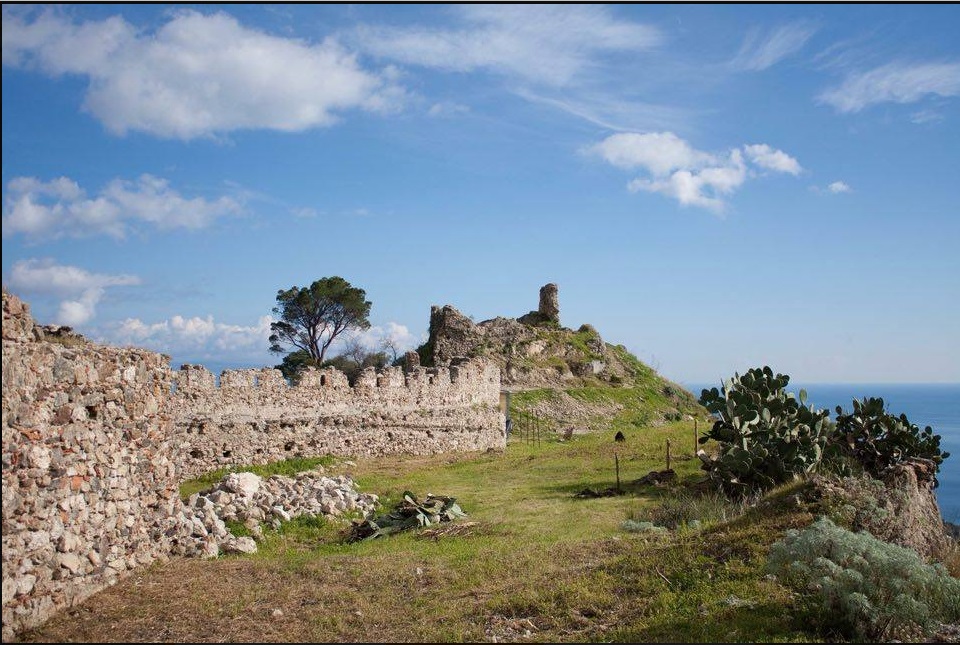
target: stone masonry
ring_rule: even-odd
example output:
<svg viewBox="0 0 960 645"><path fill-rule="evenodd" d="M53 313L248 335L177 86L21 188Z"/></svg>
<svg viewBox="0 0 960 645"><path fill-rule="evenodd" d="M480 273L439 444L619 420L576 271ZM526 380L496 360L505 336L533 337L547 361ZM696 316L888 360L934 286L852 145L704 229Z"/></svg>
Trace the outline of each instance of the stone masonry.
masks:
<svg viewBox="0 0 960 645"><path fill-rule="evenodd" d="M260 464L289 458L329 454L359 457L397 453L420 454L505 448L504 418L499 409L500 376L498 368L480 359L455 361L449 368L393 367L365 370L352 388L343 374L335 369L309 370L297 386L288 386L277 369L224 371L217 388L212 374L200 367L186 366L179 371L175 396L171 397L174 421L180 444L180 459L188 478L230 464Z"/></svg>
<svg viewBox="0 0 960 645"><path fill-rule="evenodd" d="M85 343L77 336L61 336L62 342L50 342L30 318L27 304L3 293L2 436L2 621L4 642L24 628L39 624L60 608L73 605L137 568L165 556L180 528L177 524L179 471L172 421L167 411L169 372L166 357L147 351L100 347Z"/></svg>
<svg viewBox="0 0 960 645"><path fill-rule="evenodd" d="M351 388L343 374L333 369L310 371L297 386L288 386L277 369L224 371L217 386L215 376L200 366L184 366L175 373L169 366L169 357L144 350L97 346L80 337L35 325L26 304L4 290L2 340L2 625L4 642L154 560L193 551L199 528L179 498L179 484L185 479L224 466L264 463L292 457L356 456L504 449L504 418L499 409L500 370L482 359L453 359L446 368L421 368L410 361L407 368L368 369Z"/></svg>

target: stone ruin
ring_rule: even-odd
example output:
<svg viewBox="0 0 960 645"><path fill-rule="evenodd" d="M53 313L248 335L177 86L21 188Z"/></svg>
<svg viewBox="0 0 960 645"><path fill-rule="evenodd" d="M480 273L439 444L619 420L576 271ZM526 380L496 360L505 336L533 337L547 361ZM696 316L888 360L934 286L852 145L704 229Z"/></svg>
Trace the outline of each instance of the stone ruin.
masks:
<svg viewBox="0 0 960 645"><path fill-rule="evenodd" d="M530 325L544 325L559 326L560 322L559 312L558 289L557 285L553 283L549 283L541 287L539 294L539 303L538 310L532 311L518 319L522 323Z"/></svg>
<svg viewBox="0 0 960 645"><path fill-rule="evenodd" d="M174 373L167 356L145 350L98 346L66 331L35 325L27 305L4 290L2 333L2 634L5 641L153 561L176 555L213 555L221 551L248 551L251 544L228 535L222 522L232 513L242 522L261 516L268 522L306 509L324 512L369 507L371 501L352 490L352 481L335 481L318 474L288 482L270 478L249 495L230 486L181 502L178 485L184 480L220 467L266 463L292 457L351 456L499 449L506 447L505 419L499 408L500 376L498 368L485 360L455 358L443 367L425 368L410 359L405 368L367 369L351 388L344 374L332 369L308 371L297 386L289 386L277 369L223 371L219 383L205 367L186 365ZM238 507L240 497L251 506Z"/></svg>
<svg viewBox="0 0 960 645"><path fill-rule="evenodd" d="M550 283L540 288L538 313L544 320L554 323L559 324L560 320L559 315L558 288L555 283Z"/></svg>
<svg viewBox="0 0 960 645"><path fill-rule="evenodd" d="M448 365L458 357L483 357L499 366L503 389L532 389L544 387L573 387L593 377L607 382L628 377L631 367L611 355L598 331L590 324L581 325L577 331L560 326L558 287L554 282L540 288L538 309L516 318L498 317L476 323L450 305L432 307L428 339L419 356L425 363L441 366Z"/></svg>

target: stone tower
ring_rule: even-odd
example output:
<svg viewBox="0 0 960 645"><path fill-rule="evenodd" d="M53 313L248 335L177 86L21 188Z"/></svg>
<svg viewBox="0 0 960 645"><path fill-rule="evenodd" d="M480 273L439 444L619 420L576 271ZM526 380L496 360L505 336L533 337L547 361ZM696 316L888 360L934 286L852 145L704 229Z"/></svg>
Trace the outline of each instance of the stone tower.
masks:
<svg viewBox="0 0 960 645"><path fill-rule="evenodd" d="M541 287L539 295L539 304L538 313L542 316L543 320L556 323L559 323L559 313L558 288L555 283L550 283Z"/></svg>

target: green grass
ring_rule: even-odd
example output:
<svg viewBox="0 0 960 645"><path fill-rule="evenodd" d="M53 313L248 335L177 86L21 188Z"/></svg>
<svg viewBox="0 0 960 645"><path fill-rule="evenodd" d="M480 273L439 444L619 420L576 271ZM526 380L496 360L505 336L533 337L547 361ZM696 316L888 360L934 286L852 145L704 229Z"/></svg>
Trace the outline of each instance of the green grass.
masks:
<svg viewBox="0 0 960 645"><path fill-rule="evenodd" d="M632 484L640 476L665 467L665 442L669 438L674 446L672 466L682 484L700 480L699 462L693 458L692 424L676 423L656 428L640 428L632 418L613 424L631 431L625 443L615 444L607 433L579 436L570 441L549 440L537 446L514 439L505 453L424 458L363 460L348 470L363 491L377 492L385 509L401 498L403 490L454 496L478 528L469 537L422 541L416 531L356 544L345 543L346 522L297 520L267 533L255 558L279 563L300 575L308 574L325 558L355 560L350 575L362 578L374 570L386 586L400 581L398 570L416 564L431 571L443 593L414 599L413 616L435 616L435 623L449 623L444 629L408 625L410 638L432 640L480 638L472 626L479 614L531 619L554 638L578 634L574 640L800 641L814 639L791 624L790 593L761 575L764 547L780 536L779 530L760 523L723 531L723 520L741 515L744 510L710 496L702 498L681 485L666 489ZM703 519L703 531L678 530L656 538L624 532L620 525L629 517ZM603 489L615 485L615 454L619 464L623 496L581 500L573 495L584 488ZM467 608L445 600L475 596L483 601ZM365 610L377 614L401 608L371 591L386 607ZM711 541L715 554L704 553L703 540ZM598 391L586 389L583 397L602 396ZM345 636L320 630L326 638ZM692 510L678 511L686 500Z"/></svg>
<svg viewBox="0 0 960 645"><path fill-rule="evenodd" d="M807 525L814 518L790 499L790 490L780 491L755 509L729 508L707 498L687 512L676 507L697 498L693 486L703 475L693 454L692 422L677 422L654 428L630 427L626 442L615 443L610 432L575 436L566 442L553 438L536 445L513 438L504 452L386 457L329 464L331 473L351 475L361 491L379 494L384 511L408 489L421 498L429 493L453 496L468 515L457 523L474 522L464 535L432 538L415 530L363 542L347 543L350 519L297 518L274 529L265 526L258 553L154 568L93 598L83 616L51 621L29 639L79 640L142 639L165 630L163 640L278 640L290 642L452 642L502 640L545 642L797 642L819 640L798 614L789 591L763 575L766 551L786 530ZM680 528L659 534L625 532L621 525L627 518L705 519L697 531L678 521ZM636 485L635 480L664 466L664 445L669 438L674 446L672 466L678 474L677 486ZM615 485L615 458L619 463L623 495L588 500L573 496L583 488L603 489ZM197 603L199 596L235 598L230 607ZM283 609L283 621L269 622L271 608ZM260 467L287 471L307 464ZM162 601L152 600L151 589L162 590Z"/></svg>

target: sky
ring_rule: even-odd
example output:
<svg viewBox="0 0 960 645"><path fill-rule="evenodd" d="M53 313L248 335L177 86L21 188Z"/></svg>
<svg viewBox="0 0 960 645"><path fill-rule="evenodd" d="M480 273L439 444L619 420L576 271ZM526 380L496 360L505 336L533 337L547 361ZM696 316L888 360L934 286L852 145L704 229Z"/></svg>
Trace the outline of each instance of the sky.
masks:
<svg viewBox="0 0 960 645"><path fill-rule="evenodd" d="M537 308L540 286L558 284L561 323L573 329L590 322L609 343L622 344L665 377L683 383L715 382L764 364L803 383L960 383L960 6L931 4L623 5L244 5L76 4L64 6L2 5L2 271L4 288L26 300L41 324L66 324L97 342L145 347L170 355L172 366L200 362L215 370L278 364L267 342L277 291L336 275L363 289L374 306L361 341L373 348L386 337L405 350L425 341L431 306L450 304L478 322L498 316L517 317Z"/></svg>

